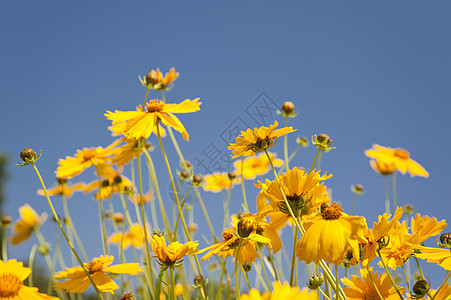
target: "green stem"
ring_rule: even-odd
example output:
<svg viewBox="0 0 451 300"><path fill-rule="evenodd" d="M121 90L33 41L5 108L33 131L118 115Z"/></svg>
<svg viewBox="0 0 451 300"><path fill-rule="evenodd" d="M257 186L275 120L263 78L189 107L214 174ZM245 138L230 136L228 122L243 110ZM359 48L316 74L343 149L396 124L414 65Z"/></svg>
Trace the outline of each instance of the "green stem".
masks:
<svg viewBox="0 0 451 300"><path fill-rule="evenodd" d="M69 246L71 250L74 254L76 256L77 260L87 276L94 288L99 298L99 299L103 300L103 298L97 286L86 268L81 260L79 256L68 237L55 210L53 205L48 195L48 193L42 178L35 164L31 163L38 177L45 194L45 196L53 214L54 218L58 225Z"/></svg>
<svg viewBox="0 0 451 300"><path fill-rule="evenodd" d="M169 298L172 300L176 299L175 298L175 286L174 273L173 268L169 268L170 276L171 283L170 292Z"/></svg>
<svg viewBox="0 0 451 300"><path fill-rule="evenodd" d="M319 170L320 168L322 158L324 151L321 151L318 157L317 165L316 166L316 170Z"/></svg>
<svg viewBox="0 0 451 300"><path fill-rule="evenodd" d="M434 300L439 293L440 291L444 286L447 282L451 276L451 271L450 271L440 286L435 293L431 300Z"/></svg>
<svg viewBox="0 0 451 300"><path fill-rule="evenodd" d="M174 226L174 240L177 240L176 233L177 235L178 227L178 223L180 219L180 215L178 215ZM188 195L193 186L193 184L191 184L189 188L185 194L184 199L183 198L181 205L183 210L183 208L185 203Z"/></svg>
<svg viewBox="0 0 451 300"><path fill-rule="evenodd" d="M414 258L416 262L418 268L422 279L424 280L425 278L424 274L420 265L418 258L414 256Z"/></svg>
<svg viewBox="0 0 451 300"><path fill-rule="evenodd" d="M397 293L401 300L403 300L404 299L397 286L385 263L384 262L379 250L376 251L385 270L385 271L389 278Z"/></svg>
<svg viewBox="0 0 451 300"><path fill-rule="evenodd" d="M101 193L102 185L98 169L96 165L96 171L98 183L98 200L97 198L98 204L99 214L101 233L102 242L103 249L103 253L108 256L108 247L106 233L105 222L103 204L103 200L101 197Z"/></svg>
<svg viewBox="0 0 451 300"><path fill-rule="evenodd" d="M299 145L295 150L295 151L292 152L288 159L289 162L293 161L292 160L302 147L302 146ZM279 177L283 172L284 171L286 170L285 166L283 166L279 169L278 174Z"/></svg>
<svg viewBox="0 0 451 300"><path fill-rule="evenodd" d="M402 267L406 283L406 284L408 288L409 294L412 295L411 287L410 286L409 279L406 272L404 265L403 263Z"/></svg>
<svg viewBox="0 0 451 300"><path fill-rule="evenodd" d="M261 250L259 248L258 244L256 244L255 247L256 248L260 263L262 268L266 283L269 289L271 285L268 278L265 266L263 260L263 255L261 254Z"/></svg>
<svg viewBox="0 0 451 300"><path fill-rule="evenodd" d="M75 239L80 250L84 260L86 261L88 260L87 255L73 223L71 216L70 216L66 197L62 194L63 208L64 212L66 220L67 220L68 224L66 227L68 231L71 231L73 236Z"/></svg>
<svg viewBox="0 0 451 300"><path fill-rule="evenodd" d="M240 292L238 278L238 270L239 252L242 244L242 240L240 237L240 241L236 252L235 259L235 265L234 274L236 287L237 299L240 299Z"/></svg>
<svg viewBox="0 0 451 300"><path fill-rule="evenodd" d="M390 206L389 189L389 180L388 175L384 175L385 179L385 209L387 214L390 214Z"/></svg>
<svg viewBox="0 0 451 300"><path fill-rule="evenodd" d="M36 244L34 244L30 252L28 264L28 266L31 270L32 271L29 277L28 278L28 286L33 287L33 278L34 260L35 254L38 247L38 245Z"/></svg>
<svg viewBox="0 0 451 300"><path fill-rule="evenodd" d="M7 243L8 245L7 238L7 231L6 226L4 226L0 225L1 229L2 241L2 258L5 263L8 259L7 250Z"/></svg>
<svg viewBox="0 0 451 300"><path fill-rule="evenodd" d="M335 265L335 276L336 282L335 287L336 299L340 298L339 297L339 293L340 289L339 281L338 266L338 265Z"/></svg>
<svg viewBox="0 0 451 300"><path fill-rule="evenodd" d="M148 239L149 241L147 230L143 199L142 174L141 167L141 152L143 140L141 138L138 142L138 154L137 158L138 166L138 175L139 189L139 193L141 201L141 208L142 226L144 233L145 242L146 250L145 254L148 267L148 271L150 278L151 285L150 283L151 296L155 293L154 285L154 281L151 261L150 258L150 253ZM155 295L156 298L159 295Z"/></svg>
<svg viewBox="0 0 451 300"><path fill-rule="evenodd" d="M143 108L142 106L143 110L144 112L145 110L145 108L147 100L148 95L150 88L149 86L148 89L147 89L143 103Z"/></svg>
<svg viewBox="0 0 451 300"><path fill-rule="evenodd" d="M164 274L167 268L168 267L161 267L160 270L159 274L157 278L155 295L156 295L155 299L160 299L161 290L161 286Z"/></svg>
<svg viewBox="0 0 451 300"><path fill-rule="evenodd" d="M392 185L393 199L394 211L396 211L397 203L397 199L396 182L396 172L394 172L392 176Z"/></svg>
<svg viewBox="0 0 451 300"><path fill-rule="evenodd" d="M298 230L295 230L293 236L293 245L292 260L290 276L290 286L294 286L294 276L295 270L297 266L296 259L296 246L298 235Z"/></svg>
<svg viewBox="0 0 451 300"><path fill-rule="evenodd" d="M286 168L284 169L289 170L289 165L288 148L288 135L285 135L284 138L284 154L285 164L283 168L281 169ZM288 121L289 117L287 116L286 115L285 123L285 127L288 127Z"/></svg>
<svg viewBox="0 0 451 300"><path fill-rule="evenodd" d="M270 251L270 249L268 245L269 244L266 244L266 248L268 252L268 254L269 260L273 269L274 275L276 281L280 281L279 280L276 268L275 266L273 257Z"/></svg>
<svg viewBox="0 0 451 300"><path fill-rule="evenodd" d="M244 179L243 173L244 175L244 156L242 156L241 159L241 180L242 190L244 205L245 210L248 212L249 210L247 202L246 194L245 190Z"/></svg>
<svg viewBox="0 0 451 300"><path fill-rule="evenodd" d="M245 278L245 280L247 284L249 290L250 292L251 288L248 278L247 272L245 272L245 271L242 264L240 264L241 269Z"/></svg>
<svg viewBox="0 0 451 300"><path fill-rule="evenodd" d="M225 212L223 223L223 227L221 228L225 228L227 223L227 221L229 214L229 206L231 194L231 188L233 187L230 187L227 191L227 198L226 203L224 209L224 214Z"/></svg>
<svg viewBox="0 0 451 300"><path fill-rule="evenodd" d="M198 190L196 189L195 188L195 192L199 200L202 210L204 214L210 231L213 239L215 243L217 242L217 238L216 238L215 234L210 218L203 201L201 196Z"/></svg>
<svg viewBox="0 0 451 300"><path fill-rule="evenodd" d="M321 151L321 149L319 146L318 149L314 159L308 173L312 172L313 169L315 164L318 157L318 155Z"/></svg>
<svg viewBox="0 0 451 300"><path fill-rule="evenodd" d="M352 215L353 213L353 211L354 209L357 196L358 195L354 193L354 194L351 205L350 212L349 214Z"/></svg>
<svg viewBox="0 0 451 300"><path fill-rule="evenodd" d="M188 241L192 241L185 221L183 213L178 196L171 170L169 162L162 143L159 127L159 123L156 124L157 128L157 133L160 146L166 165L170 179L176 202L178 211L181 218L181 221L183 226L184 232L188 240ZM194 255L195 263L196 261L196 266L198 270L199 276L201 276L203 298L208 299L207 291L206 289L204 277L203 278L202 272L199 261L196 255Z"/></svg>
<svg viewBox="0 0 451 300"><path fill-rule="evenodd" d="M381 300L385 300L384 299L379 290L375 282L374 281L373 276L371 275L373 275L370 271L368 267L366 267L366 269L368 273L370 279L372 283L374 288L376 291L378 295Z"/></svg>

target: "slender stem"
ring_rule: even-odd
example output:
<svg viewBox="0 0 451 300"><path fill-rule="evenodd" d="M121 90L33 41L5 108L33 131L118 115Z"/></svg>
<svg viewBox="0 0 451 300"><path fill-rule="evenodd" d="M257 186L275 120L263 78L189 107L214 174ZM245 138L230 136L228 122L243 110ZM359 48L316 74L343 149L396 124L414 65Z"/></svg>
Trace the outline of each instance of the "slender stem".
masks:
<svg viewBox="0 0 451 300"><path fill-rule="evenodd" d="M249 211L246 195L244 181L244 156L242 156L241 159L241 180L242 190L244 205L245 210L248 211Z"/></svg>
<svg viewBox="0 0 451 300"><path fill-rule="evenodd" d="M96 166L96 170L98 185L98 197L97 202L98 200L99 216L102 242L103 250L104 255L108 255L108 247L106 234L105 221L103 205L103 201L101 193L102 188L102 184L101 182L98 168Z"/></svg>
<svg viewBox="0 0 451 300"><path fill-rule="evenodd" d="M139 189L139 193L141 201L141 206L140 204L141 209L142 225L141 223L144 233L145 242L146 250L145 254L146 258L146 261L148 265L148 272L150 277L151 285L150 283L151 294L155 293L153 274L151 261L150 258L149 244L148 241L149 240L147 230L143 199L142 174L141 169L141 152L143 140L141 138L138 142L138 154L137 158L138 166L138 175ZM155 297L159 297L156 294Z"/></svg>
<svg viewBox="0 0 451 300"><path fill-rule="evenodd" d="M384 175L385 179L385 210L387 214L390 214L390 205L389 188L389 180L388 175Z"/></svg>
<svg viewBox="0 0 451 300"><path fill-rule="evenodd" d="M76 256L77 260L87 276L94 288L99 298L99 299L103 300L102 294L100 292L98 288L79 256L68 237L55 210L53 205L48 195L48 193L42 178L35 164L31 163L38 177L45 194L48 203L50 207L53 214L54 218L58 225L70 248L74 254Z"/></svg>
<svg viewBox="0 0 451 300"><path fill-rule="evenodd" d="M358 195L354 193L354 194L351 205L350 209L350 213L348 214L352 215L353 213L353 211L354 209L357 196Z"/></svg>
<svg viewBox="0 0 451 300"><path fill-rule="evenodd" d="M6 226L1 226L0 224L1 229L2 239L2 258L5 263L8 259L7 250L7 231Z"/></svg>
<svg viewBox="0 0 451 300"><path fill-rule="evenodd" d="M285 163L284 167L287 171L289 169L289 165L288 148L288 135L285 135L284 138L284 155ZM288 121L289 117L287 116L286 115L285 123L285 127L288 127Z"/></svg>
<svg viewBox="0 0 451 300"><path fill-rule="evenodd" d="M319 170L320 168L322 158L324 151L320 151L320 153L318 157L316 168L316 170Z"/></svg>
<svg viewBox="0 0 451 300"><path fill-rule="evenodd" d="M177 206L178 211L181 218L181 221L183 226L184 232L189 242L191 239L184 217L183 213L178 196L171 170L169 162L162 143L159 127L159 123L156 124L157 128L157 133L160 146L163 155L167 168L175 198ZM208 299L207 291L206 289L204 277L203 278L202 272L199 261L196 255L193 255L195 260L199 275L200 276L201 276L203 298Z"/></svg>
<svg viewBox="0 0 451 300"><path fill-rule="evenodd" d="M294 286L294 276L295 270L297 266L296 259L296 246L298 236L298 232L300 231L296 230L293 233L293 245L292 260L290 276L290 286Z"/></svg>
<svg viewBox="0 0 451 300"><path fill-rule="evenodd" d="M314 159L308 173L312 172L313 169L317 159L318 155L321 151L321 149L319 146L318 149Z"/></svg>
<svg viewBox="0 0 451 300"><path fill-rule="evenodd" d="M150 88L149 86L148 89L147 89L143 103L143 108L142 106L144 112L145 108L147 100L148 95Z"/></svg>
<svg viewBox="0 0 451 300"><path fill-rule="evenodd" d="M204 214L210 231L213 239L215 242L216 244L217 240L210 218L203 201L198 189L195 189L195 192L199 200L202 210Z"/></svg>
<svg viewBox="0 0 451 300"><path fill-rule="evenodd" d="M339 282L338 265L335 265L335 276L336 282L335 287L336 299L340 298L339 297L339 293L340 287Z"/></svg>
<svg viewBox="0 0 451 300"><path fill-rule="evenodd" d="M157 298L155 299L160 299L161 289L162 280L165 272L167 268L168 267L161 267L160 270L159 274L157 278L156 287L156 295L159 295L155 297Z"/></svg>
<svg viewBox="0 0 451 300"><path fill-rule="evenodd" d="M316 289L319 290L325 299L330 300L331 300L329 296L325 294L323 290L320 288ZM318 297L319 299L319 296Z"/></svg>
<svg viewBox="0 0 451 300"><path fill-rule="evenodd" d="M258 247L259 247L257 243L255 246L255 248L256 248L260 263L261 263L261 265L268 288L271 286L268 278L265 266L263 260L262 256L261 251Z"/></svg>
<svg viewBox="0 0 451 300"><path fill-rule="evenodd" d="M180 215L178 215L174 226L174 240L178 239L177 238L176 236L178 229L178 223L180 219ZM183 198L181 205L183 210L183 208L185 203L188 195L193 186L193 184L191 184L189 188L185 194L184 199Z"/></svg>
<svg viewBox="0 0 451 300"><path fill-rule="evenodd" d="M36 251L38 247L38 245L36 244L34 244L30 252L28 264L28 266L31 270L32 271L29 277L28 278L28 286L33 287L33 279L34 259Z"/></svg>
<svg viewBox="0 0 451 300"><path fill-rule="evenodd" d="M384 262L379 250L376 251L385 270L385 271L389 278L397 293L401 300L403 300L404 299L397 286L385 263Z"/></svg>
<svg viewBox="0 0 451 300"><path fill-rule="evenodd" d="M409 279L406 272L404 265L403 263L402 267L406 283L406 284L408 288L409 294L412 295L412 293L410 285Z"/></svg>
<svg viewBox="0 0 451 300"><path fill-rule="evenodd" d="M268 252L268 254L269 260L273 269L274 275L276 281L280 281L279 280L276 268L274 262L273 256L271 254L270 249L268 245L269 244L266 244L266 248Z"/></svg>
<svg viewBox="0 0 451 300"><path fill-rule="evenodd" d="M299 145L295 150L295 151L292 152L288 159L289 162L293 161L292 160L299 151L300 150L302 146ZM283 166L279 169L278 174L279 177L282 173L282 172L286 170L285 166Z"/></svg>
<svg viewBox="0 0 451 300"><path fill-rule="evenodd" d="M248 277L247 273L244 269L242 264L240 264L241 269L245 278L245 280L247 284L249 290L251 290L251 288Z"/></svg>
<svg viewBox="0 0 451 300"><path fill-rule="evenodd" d="M231 191L232 187L230 187L227 191L227 198L226 203L224 209L224 214L225 212L223 223L223 227L221 228L225 228L226 226L227 221L229 214L229 206L231 194Z"/></svg>
<svg viewBox="0 0 451 300"><path fill-rule="evenodd" d="M423 279L424 281L425 277L420 264L418 258L414 256L414 258L416 262L418 268L422 279Z"/></svg>
<svg viewBox="0 0 451 300"><path fill-rule="evenodd" d="M71 231L80 250L82 254L84 260L86 261L88 260L87 255L73 223L71 216L70 216L66 197L62 194L63 208L64 212L66 220L67 220L68 224L66 227L68 231Z"/></svg>
<svg viewBox="0 0 451 300"><path fill-rule="evenodd" d="M439 293L440 291L444 286L447 282L451 276L451 271L450 271L440 286L435 293L431 300L434 300Z"/></svg>
<svg viewBox="0 0 451 300"><path fill-rule="evenodd" d="M238 278L238 270L239 252L242 244L242 240L240 237L240 241L236 252L235 259L235 265L234 274L236 287L237 299L240 299L240 292Z"/></svg>
<svg viewBox="0 0 451 300"><path fill-rule="evenodd" d="M393 199L394 211L396 211L397 203L397 198L396 181L396 172L394 172L392 176L392 185Z"/></svg>
<svg viewBox="0 0 451 300"><path fill-rule="evenodd" d="M176 299L175 298L175 286L174 273L173 268L169 268L170 276L171 283L170 292L169 298L172 300Z"/></svg>
<svg viewBox="0 0 451 300"><path fill-rule="evenodd" d="M376 291L378 295L381 300L385 300L384 299L379 290L373 278L373 276L372 271L371 273L368 267L366 267L366 269L368 273L370 279L372 283L374 288Z"/></svg>

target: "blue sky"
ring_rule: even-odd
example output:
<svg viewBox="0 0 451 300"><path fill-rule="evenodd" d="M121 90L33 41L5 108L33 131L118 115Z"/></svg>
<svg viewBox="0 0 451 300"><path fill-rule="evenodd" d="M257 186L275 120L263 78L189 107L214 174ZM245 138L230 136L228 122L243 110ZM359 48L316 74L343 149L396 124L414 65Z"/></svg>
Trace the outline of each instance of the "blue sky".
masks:
<svg viewBox="0 0 451 300"><path fill-rule="evenodd" d="M193 162L211 142L216 142L226 152L226 145L221 143L221 133L239 117L251 127L259 125L248 113L263 92L267 101L280 105L287 100L294 102L299 116L289 122L299 131L290 135L289 148L294 150L296 136L329 133L337 148L323 157L322 168L335 176L326 184L333 190L333 199L349 208L351 199L350 184L362 183L368 192L357 201L356 212L365 216L370 225L384 210L384 182L370 167L364 153L373 143L407 149L432 175L427 179L398 175L398 200L400 204L412 203L420 213L447 219L449 210L450 150L451 143L448 137L450 105L451 2L445 1L287 1L276 5L274 1L180 2L122 2L118 1L65 3L58 1L11 1L0 3L0 30L2 38L0 74L2 107L0 121L2 142L0 150L10 157L4 210L16 219L18 207L27 202L40 212L49 210L43 198L36 195L39 183L31 168L13 166L22 147L30 147L44 152L38 166L48 186L53 184L57 161L83 147L106 146L114 140L106 128L110 124L103 115L108 110L132 110L143 101L145 90L137 79L156 67L166 72L173 65L180 74L173 90L166 94L169 103L199 97L203 103L199 112L180 116L190 135L190 142L186 142L176 133L186 158ZM97 204L88 197L80 195L70 200L69 204L81 236L87 240L89 256L96 257L102 243L90 233L98 224ZM310 147L295 157L294 165L309 166L316 150ZM221 197L204 193L205 201L213 216L222 217L222 212L216 209ZM160 151L154 151L153 156L160 170L161 186L169 186ZM20 257L28 254L32 242L11 249ZM240 209L240 189L234 189L232 211ZM176 155L168 140L166 144L176 169ZM92 181L92 170L87 170L80 179ZM249 181L248 192L254 200L256 192ZM195 218L202 227L203 219L199 211ZM47 224L43 230L52 235L52 227ZM275 148L282 157L282 142ZM215 227L218 235L221 230L219 222ZM196 172L204 172L199 166Z"/></svg>

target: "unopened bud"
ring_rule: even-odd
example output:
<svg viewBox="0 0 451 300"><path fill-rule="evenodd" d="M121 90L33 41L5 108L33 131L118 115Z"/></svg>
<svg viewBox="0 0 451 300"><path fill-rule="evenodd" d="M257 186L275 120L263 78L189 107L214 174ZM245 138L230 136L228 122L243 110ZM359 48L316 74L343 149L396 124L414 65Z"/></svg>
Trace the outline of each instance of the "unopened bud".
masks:
<svg viewBox="0 0 451 300"><path fill-rule="evenodd" d="M314 274L314 275L310 277L308 283L307 281L307 285L309 288L314 290L317 289L323 284L324 280L323 276L321 275Z"/></svg>
<svg viewBox="0 0 451 300"><path fill-rule="evenodd" d="M119 174L118 176L114 177L113 183L114 185L118 185L118 184L122 183L122 178Z"/></svg>
<svg viewBox="0 0 451 300"><path fill-rule="evenodd" d="M411 204L406 204L404 207L404 213L409 214L409 215L413 214L415 210L413 205Z"/></svg>
<svg viewBox="0 0 451 300"><path fill-rule="evenodd" d="M306 137L302 136L304 137L298 137L296 140L296 141L300 146L305 148L306 147L309 145L309 141Z"/></svg>
<svg viewBox="0 0 451 300"><path fill-rule="evenodd" d="M451 250L451 233L442 233L440 237L440 242L439 246L443 248L450 248Z"/></svg>
<svg viewBox="0 0 451 300"><path fill-rule="evenodd" d="M185 160L181 162L181 166L183 169L190 170L192 168L192 164L187 160Z"/></svg>
<svg viewBox="0 0 451 300"><path fill-rule="evenodd" d="M106 179L102 181L101 186L104 187L104 188L109 186L109 180Z"/></svg>
<svg viewBox="0 0 451 300"><path fill-rule="evenodd" d="M148 84L152 84L153 85L159 82L158 77L156 72L152 70L152 72L148 73L145 78L145 82Z"/></svg>
<svg viewBox="0 0 451 300"><path fill-rule="evenodd" d="M291 115L294 111L295 107L293 103L289 101L286 101L282 106L282 110L285 115Z"/></svg>
<svg viewBox="0 0 451 300"><path fill-rule="evenodd" d="M68 180L67 178L63 177L57 177L57 182L59 185L66 184Z"/></svg>
<svg viewBox="0 0 451 300"><path fill-rule="evenodd" d="M197 287L202 285L203 283L203 277L201 275L197 275L194 279L194 285Z"/></svg>
<svg viewBox="0 0 451 300"><path fill-rule="evenodd" d="M197 231L198 227L198 224L194 223L190 223L189 225L188 223L188 230L192 232Z"/></svg>
<svg viewBox="0 0 451 300"><path fill-rule="evenodd" d="M242 238L247 238L256 228L257 224L254 218L250 217L244 217L240 219L237 225L237 231L238 235Z"/></svg>
<svg viewBox="0 0 451 300"><path fill-rule="evenodd" d="M13 219L9 216L3 216L1 219L1 223L3 226L7 226L7 225L11 224L12 220Z"/></svg>
<svg viewBox="0 0 451 300"><path fill-rule="evenodd" d="M246 263L245 264L244 262L243 267L244 272L249 272L252 268L250 264Z"/></svg>
<svg viewBox="0 0 451 300"><path fill-rule="evenodd" d="M126 293L119 299L122 300L136 300L136 298L130 293Z"/></svg>
<svg viewBox="0 0 451 300"><path fill-rule="evenodd" d="M113 221L116 223L123 223L124 221L124 216L123 214L118 212L119 213L114 213L113 217Z"/></svg>
<svg viewBox="0 0 451 300"><path fill-rule="evenodd" d="M330 141L330 137L326 134L320 134L317 139L318 139L318 142L322 143L324 142L329 143Z"/></svg>
<svg viewBox="0 0 451 300"><path fill-rule="evenodd" d="M26 163L30 161L34 161L35 160L37 156L35 151L33 149L29 148L24 148L20 153L20 158Z"/></svg>
<svg viewBox="0 0 451 300"><path fill-rule="evenodd" d="M50 245L50 244L46 242L44 243L40 245L39 244L38 250L41 255L45 256L49 254L50 250L51 250Z"/></svg>
<svg viewBox="0 0 451 300"><path fill-rule="evenodd" d="M190 173L186 170L182 170L179 175L182 180L186 180L190 177Z"/></svg>
<svg viewBox="0 0 451 300"><path fill-rule="evenodd" d="M107 212L106 210L104 214L105 218L110 219L112 215L111 212L112 211L107 210Z"/></svg>
<svg viewBox="0 0 451 300"><path fill-rule="evenodd" d="M416 295L423 296L429 291L430 287L429 283L425 280L424 279L417 281L414 285L412 290Z"/></svg>
<svg viewBox="0 0 451 300"><path fill-rule="evenodd" d="M202 175L198 174L196 175L194 175L192 181L193 185L199 185L203 182L203 178Z"/></svg>
<svg viewBox="0 0 451 300"><path fill-rule="evenodd" d="M364 189L363 185L359 184L354 184L356 185L352 185L351 188L352 192L356 194L357 195L362 195L364 193Z"/></svg>
<svg viewBox="0 0 451 300"><path fill-rule="evenodd" d="M230 180L234 180L237 176L234 172L229 172L227 175Z"/></svg>

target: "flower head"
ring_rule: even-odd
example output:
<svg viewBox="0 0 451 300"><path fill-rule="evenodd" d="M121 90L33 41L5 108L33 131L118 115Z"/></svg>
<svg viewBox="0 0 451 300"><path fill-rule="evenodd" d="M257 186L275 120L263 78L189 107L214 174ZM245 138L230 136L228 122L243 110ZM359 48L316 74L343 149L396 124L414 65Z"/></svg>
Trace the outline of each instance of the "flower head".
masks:
<svg viewBox="0 0 451 300"><path fill-rule="evenodd" d="M417 162L410 158L410 153L404 149L398 148L393 148L380 146L374 143L373 148L365 151L366 156L376 159L378 163L382 163L388 165L393 164L398 171L404 174L408 171L411 176L416 176L429 177L429 173Z"/></svg>
<svg viewBox="0 0 451 300"><path fill-rule="evenodd" d="M145 111L118 111L112 112L108 111L105 115L108 119L112 121L112 125L111 130L117 132L119 127L122 134L124 134L126 138L131 139L148 138L156 127L158 122L161 121L164 125L169 126L180 132L185 140L189 141L189 135L181 122L173 113L184 113L195 112L199 110L202 103L198 102L199 98L192 100L187 99L178 104L167 104L159 100L149 100L144 110Z"/></svg>
<svg viewBox="0 0 451 300"><path fill-rule="evenodd" d="M141 225L137 224L132 224L127 232L125 232L123 236L121 232L115 233L109 237L108 241L111 243L120 245L122 240L122 249L126 249L131 245L136 248L141 248L144 244L145 240L144 235L144 231Z"/></svg>
<svg viewBox="0 0 451 300"><path fill-rule="evenodd" d="M112 194L117 193L123 193L128 190L133 190L133 185L130 179L122 175L120 171L112 168L111 165L105 164L101 164L96 169L98 177L103 179L101 182L99 188L99 181L98 179L88 183L84 190L85 193L88 193L94 190L98 190L96 194L95 193L95 198L99 200L106 199L110 198Z"/></svg>
<svg viewBox="0 0 451 300"><path fill-rule="evenodd" d="M175 68L173 66L168 73L167 72L163 78L163 76L162 72L157 68L157 70L151 70L151 72L147 74L144 78L139 77L140 81L141 82L143 86L157 90L169 90L173 87L172 82L173 82L178 78L179 74L178 72L175 72Z"/></svg>
<svg viewBox="0 0 451 300"><path fill-rule="evenodd" d="M85 189L86 185L85 183L81 182L71 185L67 184L67 179L63 178L58 178L58 182L56 186L47 189L47 192L49 196L63 196L67 198L69 198L72 196L73 192L79 191L83 191ZM38 195L45 196L44 190L40 189L37 192Z"/></svg>
<svg viewBox="0 0 451 300"><path fill-rule="evenodd" d="M204 179L206 183L202 188L206 191L210 191L214 193L216 193L226 189L229 189L235 185L238 184L238 178L235 176L230 176L230 173L215 173L211 174L205 175Z"/></svg>
<svg viewBox="0 0 451 300"><path fill-rule="evenodd" d="M347 278L340 279L347 287L344 288L344 292L349 300L359 300L376 299L380 299L376 289L375 289L370 276L372 276L374 283L384 299L389 300L394 300L399 299L399 297L396 290L393 286L389 278L385 273L378 274L378 272L373 272L373 268L369 268L370 275L366 269L361 269L361 279L354 275L351 276L351 280ZM400 287L401 294L405 293L404 292L404 288Z"/></svg>
<svg viewBox="0 0 451 300"><path fill-rule="evenodd" d="M47 213L44 212L40 217L33 208L29 204L25 204L19 208L19 211L21 218L15 222L13 229L14 235L10 239L11 245L17 245L22 242L27 240L35 230L39 228L43 224L47 218Z"/></svg>
<svg viewBox="0 0 451 300"><path fill-rule="evenodd" d="M244 159L243 164L244 165L243 176L244 179L255 179L256 176L263 175L270 171L271 167L269 160L267 158L265 153ZM277 154L273 153L268 153L274 165L279 167L283 165L283 161L281 159L277 159ZM234 164L236 174L241 174L242 172L241 167L242 165L241 161L236 161Z"/></svg>
<svg viewBox="0 0 451 300"><path fill-rule="evenodd" d="M18 262L14 259L5 262L0 259L0 300L21 300L25 299L30 300L48 300L59 299L56 297L52 297L38 292L38 288L25 286L23 282L31 273L31 269L23 266L23 262Z"/></svg>
<svg viewBox="0 0 451 300"><path fill-rule="evenodd" d="M186 255L193 255L198 251L197 247L199 242L190 241L184 244L177 242L172 242L171 244L167 245L164 237L158 234L153 234L151 242L152 251L153 251L160 265L173 268L175 266L179 266L182 262L183 257Z"/></svg>
<svg viewBox="0 0 451 300"><path fill-rule="evenodd" d="M113 261L113 256L106 255L95 258L89 263L84 264L97 287L102 292L108 292L114 295L114 290L119 289L119 287L108 275L107 273L135 275L144 271L142 269L137 263L129 263L110 266ZM55 286L54 285L55 290L64 290L70 293L82 293L87 290L91 284L90 281L82 267L67 268L63 271L56 274L54 279L67 279L69 280L57 282Z"/></svg>
<svg viewBox="0 0 451 300"><path fill-rule="evenodd" d="M297 286L292 287L287 283L282 284L279 282L274 282L273 289L272 293L266 292L262 294L256 289L251 289L248 294L243 294L240 296L240 300L282 300L286 299L297 300L316 300L319 298L315 292L309 291L306 289L300 290Z"/></svg>
<svg viewBox="0 0 451 300"><path fill-rule="evenodd" d="M340 264L344 261L348 251L351 251L353 257L357 262L359 259L359 242L363 237L363 231L366 227L366 221L364 217L349 216L344 213L337 202L325 207L320 215L316 216L311 220L311 224L305 224L307 228L306 232L301 238L296 246L297 255L299 259L309 263L313 261L317 263L322 259L329 263Z"/></svg>
<svg viewBox="0 0 451 300"><path fill-rule="evenodd" d="M274 124L268 127L262 126L259 128L254 128L253 130L249 128L245 131L241 131L241 135L235 138L236 143L229 145L228 149L232 150L233 158L243 156L252 156L269 148L273 146L276 142L278 137L285 135L296 130L291 127L286 127L275 130L279 122L275 121Z"/></svg>

